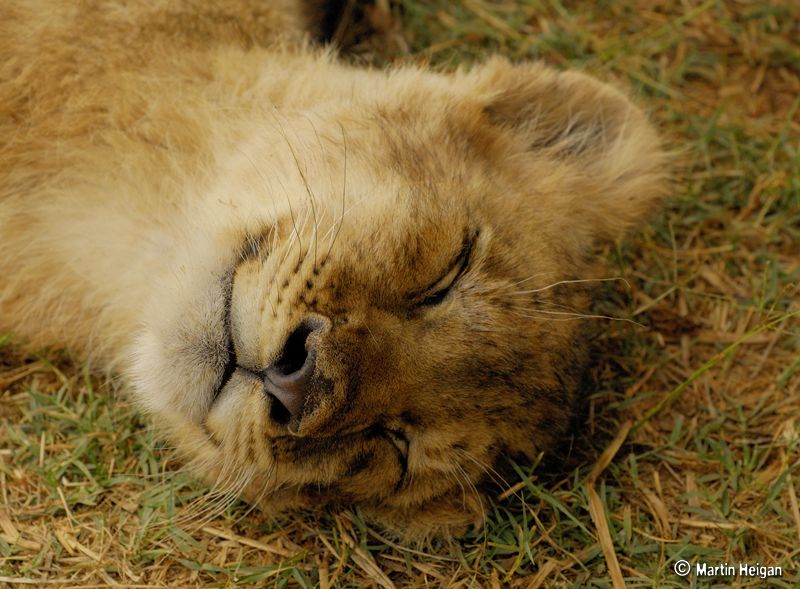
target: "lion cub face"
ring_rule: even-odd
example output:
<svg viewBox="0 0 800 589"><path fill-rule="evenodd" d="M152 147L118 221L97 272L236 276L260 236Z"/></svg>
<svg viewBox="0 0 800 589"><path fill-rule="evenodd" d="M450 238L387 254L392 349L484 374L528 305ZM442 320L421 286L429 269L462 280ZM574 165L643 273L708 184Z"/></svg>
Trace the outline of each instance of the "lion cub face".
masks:
<svg viewBox="0 0 800 589"><path fill-rule="evenodd" d="M187 212L184 226L186 249L174 253L149 308L147 327L139 339L133 374L137 396L208 477L271 508L358 504L384 521L414 532L477 522L482 516L484 492L500 481L509 456L532 458L559 443L578 400L578 385L585 359L578 318L587 310L586 258L595 239L615 237L646 214L660 194L662 156L655 136L639 112L617 92L580 74L557 74L540 66L511 66L499 60L449 78L410 69L366 79L363 96L335 97L315 110L283 108L266 112L234 150L220 156L220 174L202 188L207 197L196 210Z"/></svg>

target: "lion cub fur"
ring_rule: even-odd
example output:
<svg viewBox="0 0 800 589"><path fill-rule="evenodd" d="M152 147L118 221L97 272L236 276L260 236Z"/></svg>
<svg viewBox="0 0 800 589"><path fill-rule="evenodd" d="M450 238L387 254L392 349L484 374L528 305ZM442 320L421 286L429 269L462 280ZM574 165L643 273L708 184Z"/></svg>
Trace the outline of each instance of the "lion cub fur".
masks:
<svg viewBox="0 0 800 589"><path fill-rule="evenodd" d="M67 347L117 370L131 387L133 398L193 461L201 475L274 510L359 504L374 518L411 533L459 530L482 519L486 493L498 481L510 455L529 459L557 446L578 403L586 356L579 319L589 306L587 279L593 242L617 238L656 208L664 188L664 156L653 128L622 93L583 74L497 58L448 74L413 65L370 71L349 66L303 39L309 23L298 1L0 0L0 331L33 345ZM291 420L276 397L265 391L262 370L278 361L301 324L312 320L315 363L305 398Z"/></svg>

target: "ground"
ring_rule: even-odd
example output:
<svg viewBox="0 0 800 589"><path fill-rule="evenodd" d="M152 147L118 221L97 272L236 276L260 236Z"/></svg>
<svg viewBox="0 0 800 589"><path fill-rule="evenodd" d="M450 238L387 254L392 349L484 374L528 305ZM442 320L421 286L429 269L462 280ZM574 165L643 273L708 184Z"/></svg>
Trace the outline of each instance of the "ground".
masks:
<svg viewBox="0 0 800 589"><path fill-rule="evenodd" d="M568 460L557 466L518 465L509 490L498 497L486 527L458 540L401 547L365 524L358 513L272 518L228 497L210 495L190 477L110 382L62 352L28 353L0 334L0 579L0 588L39 584L43 587L467 587L796 587L800 579L800 442L800 5L792 0L622 0L615 2L532 0L518 3L477 0L406 1L386 12L384 0L365 15L380 32L338 39L349 46L349 59L381 65L392 60L427 61L449 69L499 51L515 60L542 59L561 68L579 68L627 89L657 124L675 157L673 190L662 215L621 244L597 250L605 281L596 308L592 394ZM696 564L734 566L737 575L696 578ZM739 576L740 563L782 569L782 577ZM692 573L682 578L673 570L679 560L689 561Z"/></svg>

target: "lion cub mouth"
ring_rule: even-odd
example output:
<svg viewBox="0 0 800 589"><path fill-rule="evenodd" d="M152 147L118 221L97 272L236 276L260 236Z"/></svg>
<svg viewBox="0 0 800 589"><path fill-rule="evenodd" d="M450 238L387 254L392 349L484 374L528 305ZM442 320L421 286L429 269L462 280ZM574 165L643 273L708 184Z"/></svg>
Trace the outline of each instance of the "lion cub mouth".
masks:
<svg viewBox="0 0 800 589"><path fill-rule="evenodd" d="M231 325L231 312L233 292L233 282L238 264L228 274L224 282L223 289L225 301L224 306L224 315L222 319L226 341L226 345L218 347L222 351L219 363L225 362L222 374L219 384L213 392L212 399L212 403L218 399L221 392L229 383L237 368L237 360ZM224 361L224 355L227 355L227 361Z"/></svg>

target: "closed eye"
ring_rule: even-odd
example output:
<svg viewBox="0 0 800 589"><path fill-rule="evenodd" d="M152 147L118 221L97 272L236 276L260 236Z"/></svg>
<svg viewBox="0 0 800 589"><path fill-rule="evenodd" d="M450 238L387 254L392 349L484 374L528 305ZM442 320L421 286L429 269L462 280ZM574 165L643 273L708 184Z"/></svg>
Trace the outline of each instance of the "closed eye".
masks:
<svg viewBox="0 0 800 589"><path fill-rule="evenodd" d="M450 292L456 280L462 272L465 265L465 258L462 258L454 267L449 270L447 274L436 283L424 294L422 299L419 304L423 306L434 306L440 304L447 296Z"/></svg>
<svg viewBox="0 0 800 589"><path fill-rule="evenodd" d="M463 246L461 252L455 262L446 274L424 292L418 306L436 306L443 302L448 295L452 290L458 279L465 272L469 265L470 257L477 234L468 237Z"/></svg>

